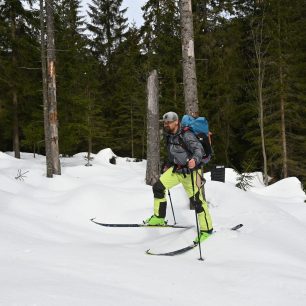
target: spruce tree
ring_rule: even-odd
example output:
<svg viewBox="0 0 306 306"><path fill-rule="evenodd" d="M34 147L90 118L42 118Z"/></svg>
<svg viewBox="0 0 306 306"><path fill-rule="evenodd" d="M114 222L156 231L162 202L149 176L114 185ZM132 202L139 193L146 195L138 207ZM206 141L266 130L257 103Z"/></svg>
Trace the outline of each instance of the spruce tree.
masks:
<svg viewBox="0 0 306 306"><path fill-rule="evenodd" d="M141 51L139 31L135 27L131 27L126 34L126 40L121 43L113 55L112 64L117 68L111 76L113 78L112 112L113 116L112 131L113 146L114 150L119 151L128 156L140 158L144 158L145 132L144 125L146 117L145 106L146 96L143 67L143 58Z"/></svg>
<svg viewBox="0 0 306 306"><path fill-rule="evenodd" d="M242 77L244 69L243 61L241 61L242 54L241 49L241 41L243 34L243 29L237 18L231 15L233 8L232 4L219 1L203 1L199 0L193 2L195 37L195 48L198 82L198 91L200 114L207 117L210 125L210 129L213 134L214 152L214 157L210 165L217 164L225 164L229 166L234 165L238 167L242 155L238 157L236 152L239 145L238 133L240 133L241 127L241 119L238 114L239 106L241 102L242 91L241 90L244 86L244 81Z"/></svg>
<svg viewBox="0 0 306 306"><path fill-rule="evenodd" d="M63 155L72 155L77 149L81 149L79 144L84 143L84 138L86 133L82 127L87 120L85 115L91 102L86 91L86 86L88 86L88 78L92 68L94 71L94 65L88 66L87 41L84 34L85 24L84 17L79 15L80 7L80 0L63 0L57 2L55 7L56 29L57 67L57 90L60 128L59 130L60 148ZM88 148L84 146L83 150Z"/></svg>
<svg viewBox="0 0 306 306"><path fill-rule="evenodd" d="M116 111L119 105L119 101L115 97L117 93L117 86L119 77L118 72L121 63L117 59L117 54L121 44L126 40L125 36L127 29L127 19L124 15L127 9L121 9L122 0L111 1L109 0L94 0L89 7L88 14L90 18L90 22L87 25L87 29L91 32L89 44L91 52L98 62L98 73L97 78L99 82L98 87L98 98L102 111L100 119L107 126L109 125L109 121L115 117ZM102 145L104 146L113 147L116 140L111 129L104 128L104 132Z"/></svg>
<svg viewBox="0 0 306 306"><path fill-rule="evenodd" d="M264 4L265 24L263 31L264 39L263 44L266 49L265 56L266 64L264 93L265 97L264 120L266 135L266 147L268 159L267 163L269 175L276 180L289 175L296 175L303 179L303 169L305 169L304 159L300 158L301 152L305 147L305 142L301 136L305 130L301 116L305 111L303 100L303 96L296 92L304 92L301 90L297 90L297 86L303 89L305 78L297 75L296 72L305 64L303 49L305 34L305 19L303 13L305 10L305 4L301 1L294 1L289 4L285 1L271 1ZM254 120L249 120L247 131L244 138L251 142L247 150L248 157L258 153L259 149L259 138L254 124ZM250 119L254 114L254 108L250 107L245 112ZM255 17L253 12L251 15L245 17L246 22ZM246 47L247 52L246 56L250 58L252 52ZM246 76L251 82L252 76L246 74ZM252 93L252 89L250 86L247 92ZM258 167L261 162L259 158ZM255 13L259 13L258 9Z"/></svg>
<svg viewBox="0 0 306 306"><path fill-rule="evenodd" d="M90 22L87 25L88 30L92 33L93 37L91 43L92 48L93 52L101 63L108 65L112 53L122 41L127 27L127 18L123 17L127 9L122 9L121 11L122 0L93 0L89 7L88 14L90 18Z"/></svg>
<svg viewBox="0 0 306 306"><path fill-rule="evenodd" d="M287 85L286 120L288 148L288 176L298 176L305 184L306 180L306 164L305 159L306 141L305 137L306 133L305 117L306 113L306 97L305 93L306 87L306 79L305 75L306 61L305 49L306 45L306 5L305 1L299 0L294 0L288 5L282 1L281 2L284 12L286 12L286 38L288 45L285 58L288 66Z"/></svg>
<svg viewBox="0 0 306 306"><path fill-rule="evenodd" d="M184 105L182 79L181 56L180 24L179 15L179 9L176 1L166 0L150 0L142 7L144 20L144 24L141 29L141 34L143 43L142 46L143 52L146 57L146 63L145 70L147 74L154 69L158 70L160 82L160 112L163 113L170 110L176 111L180 114L184 114Z"/></svg>
<svg viewBox="0 0 306 306"><path fill-rule="evenodd" d="M0 65L1 79L0 81L2 105L5 111L6 128L4 130L3 137L5 141L12 141L13 146L8 144L4 148L15 151L15 157L20 158L20 145L24 144L23 138L25 134L23 129L30 125L32 114L39 110L39 105L37 104L39 97L39 85L37 81L39 78L39 50L37 39L38 31L37 32L38 25L37 12L31 8L26 8L22 1L16 0L12 1L5 1L0 7ZM26 133L27 138L31 138L32 134ZM43 126L38 125L42 130ZM29 139L25 142L31 142Z"/></svg>

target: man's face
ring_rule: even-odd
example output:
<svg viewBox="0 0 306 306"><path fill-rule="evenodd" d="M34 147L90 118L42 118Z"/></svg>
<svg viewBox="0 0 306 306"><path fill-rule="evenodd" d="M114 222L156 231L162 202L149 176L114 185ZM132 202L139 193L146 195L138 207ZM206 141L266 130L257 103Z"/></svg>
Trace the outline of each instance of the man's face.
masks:
<svg viewBox="0 0 306 306"><path fill-rule="evenodd" d="M176 121L164 121L164 128L167 133L172 133L172 134L176 133L176 132L178 128L178 120L174 120Z"/></svg>

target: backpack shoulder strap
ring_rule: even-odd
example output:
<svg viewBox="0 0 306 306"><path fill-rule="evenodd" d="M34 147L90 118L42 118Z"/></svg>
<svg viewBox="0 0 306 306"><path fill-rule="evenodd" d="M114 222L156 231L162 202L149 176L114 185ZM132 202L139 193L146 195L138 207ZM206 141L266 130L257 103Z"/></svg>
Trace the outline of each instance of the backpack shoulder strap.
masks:
<svg viewBox="0 0 306 306"><path fill-rule="evenodd" d="M181 131L179 135L179 143L183 148L185 150L189 152L189 151L185 142L184 141L183 136L185 133L186 132L190 130L190 128L188 127L184 127Z"/></svg>

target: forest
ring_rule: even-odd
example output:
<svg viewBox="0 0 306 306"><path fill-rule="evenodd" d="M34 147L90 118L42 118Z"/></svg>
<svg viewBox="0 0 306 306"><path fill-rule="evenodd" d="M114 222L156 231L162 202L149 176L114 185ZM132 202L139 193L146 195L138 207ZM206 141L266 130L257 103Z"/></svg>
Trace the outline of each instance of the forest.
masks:
<svg viewBox="0 0 306 306"><path fill-rule="evenodd" d="M158 71L160 115L171 110L182 116L185 112L182 67L182 55L179 0L148 0L142 8L144 23L140 28L130 23L126 16L127 8L122 7L122 0L92 0L87 9L87 16L82 15L82 0L1 0L0 5L0 151L15 151L15 157L20 158L20 152L33 152L45 155L44 108L42 66L46 65L41 51L47 47L44 37L48 30L40 7L45 5L53 13L56 74L56 90L59 151L61 158L80 152L97 152L104 148L111 148L117 155L146 160L147 77L154 68ZM241 172L264 171L265 166L272 183L285 177L296 176L306 185L306 4L305 0L193 0L192 4L199 113L208 119L212 135L214 155L207 169L221 164Z"/></svg>

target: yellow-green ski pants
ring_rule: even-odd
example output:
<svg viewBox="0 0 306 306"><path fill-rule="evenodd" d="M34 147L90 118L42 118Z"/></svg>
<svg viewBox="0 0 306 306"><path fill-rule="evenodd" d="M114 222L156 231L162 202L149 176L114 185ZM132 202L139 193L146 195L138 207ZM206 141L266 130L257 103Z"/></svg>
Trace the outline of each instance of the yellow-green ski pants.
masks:
<svg viewBox="0 0 306 306"><path fill-rule="evenodd" d="M190 200L193 204L198 215L198 218L201 231L207 231L212 230L212 222L210 214L208 208L207 204L204 199L202 194L201 181L201 176L198 169L193 171L192 170L192 174L184 174L173 172L173 166L161 175L159 180L153 185L154 201L154 215L160 217L165 218L166 214L167 201L166 198L166 191L177 185L181 183L183 186ZM193 189L191 175L193 175L194 179L194 187Z"/></svg>

